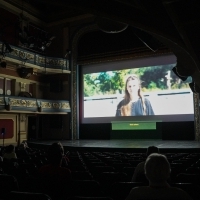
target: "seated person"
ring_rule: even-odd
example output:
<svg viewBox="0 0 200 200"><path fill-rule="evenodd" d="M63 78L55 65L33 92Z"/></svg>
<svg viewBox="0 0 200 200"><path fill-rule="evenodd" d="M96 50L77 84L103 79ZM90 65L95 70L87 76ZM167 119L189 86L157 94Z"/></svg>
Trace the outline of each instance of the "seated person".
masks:
<svg viewBox="0 0 200 200"><path fill-rule="evenodd" d="M49 176L58 178L71 181L71 172L68 168L60 166L62 165L63 153L63 149L60 144L61 143L53 143L50 147L48 151L48 156L49 164L41 167L39 171L40 175L45 176Z"/></svg>
<svg viewBox="0 0 200 200"><path fill-rule="evenodd" d="M5 149L5 153L3 154L3 158L9 160L13 159L17 159L17 156L15 152L15 148L14 145L8 145Z"/></svg>
<svg viewBox="0 0 200 200"><path fill-rule="evenodd" d="M134 182L144 182L149 181L146 178L145 174L144 173L144 169L145 161L144 161L140 163L139 163L135 169L134 172L133 176L131 181ZM157 147L153 146L149 146L147 149L146 156L148 157L150 154L155 153L159 153L159 149Z"/></svg>
<svg viewBox="0 0 200 200"><path fill-rule="evenodd" d="M24 157L29 156L29 152L27 151L26 146L24 143L21 143L19 146L17 151L16 152L18 157Z"/></svg>
<svg viewBox="0 0 200 200"><path fill-rule="evenodd" d="M66 156L63 145L59 142L58 143L54 143L58 145L59 145L63 156L62 159L61 166L63 167L67 167L69 162L69 158Z"/></svg>
<svg viewBox="0 0 200 200"><path fill-rule="evenodd" d="M28 153L34 153L34 150L29 147L26 141L24 141L21 143L25 145L23 145L25 149Z"/></svg>
<svg viewBox="0 0 200 200"><path fill-rule="evenodd" d="M149 186L146 186L136 187L131 190L126 200L150 199L175 200L191 200L191 197L184 191L178 188L172 187L167 183L167 179L169 178L171 169L168 161L166 157L163 155L157 153L153 153L146 159L145 166L145 174L149 182Z"/></svg>
<svg viewBox="0 0 200 200"><path fill-rule="evenodd" d="M43 193L47 194L53 199L66 199L66 198L69 193L69 189L72 181L71 172L68 168L60 166L62 165L63 153L63 149L60 144L61 143L53 143L50 147L47 155L49 162L50 163L43 166L39 169L39 179L40 188Z"/></svg>

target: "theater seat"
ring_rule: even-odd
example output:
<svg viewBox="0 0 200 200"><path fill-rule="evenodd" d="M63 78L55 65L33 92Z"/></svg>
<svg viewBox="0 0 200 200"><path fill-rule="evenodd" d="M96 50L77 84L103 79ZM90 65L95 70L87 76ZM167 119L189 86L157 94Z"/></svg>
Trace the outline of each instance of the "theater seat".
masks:
<svg viewBox="0 0 200 200"><path fill-rule="evenodd" d="M11 191L18 191L19 189L18 181L17 180L14 176L2 174L0 174L0 199L7 199L7 198L9 195Z"/></svg>
<svg viewBox="0 0 200 200"><path fill-rule="evenodd" d="M114 200L112 198L108 197L86 197L74 196L76 197L71 197L66 200Z"/></svg>
<svg viewBox="0 0 200 200"><path fill-rule="evenodd" d="M171 187L176 187L181 189L188 193L191 197L193 200L198 200L200 199L200 195L199 190L200 192L200 186L195 184L189 183L174 183L169 185L173 186Z"/></svg>
<svg viewBox="0 0 200 200"><path fill-rule="evenodd" d="M73 181L72 186L70 193L71 197L76 196L93 197L105 197L104 192L101 187L99 183L100 182L98 182L94 180L76 180L78 181Z"/></svg>
<svg viewBox="0 0 200 200"><path fill-rule="evenodd" d="M22 192L18 192L14 191L10 193L10 199L15 200L51 200L51 198L47 195L42 193L38 193Z"/></svg>
<svg viewBox="0 0 200 200"><path fill-rule="evenodd" d="M200 182L200 174L193 174L181 173L177 175L176 180L177 183L189 183L198 184L199 186Z"/></svg>
<svg viewBox="0 0 200 200"><path fill-rule="evenodd" d="M126 199L126 198L130 192L132 188L142 186L146 186L146 184L145 183L133 182L117 182L112 185L111 185L110 189L106 194L112 198L114 199L112 200L119 200Z"/></svg>

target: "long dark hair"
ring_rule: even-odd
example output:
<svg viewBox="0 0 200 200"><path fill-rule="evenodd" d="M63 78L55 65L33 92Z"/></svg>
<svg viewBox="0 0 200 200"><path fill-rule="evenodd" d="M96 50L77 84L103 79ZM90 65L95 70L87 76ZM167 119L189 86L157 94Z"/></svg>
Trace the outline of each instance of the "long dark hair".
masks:
<svg viewBox="0 0 200 200"><path fill-rule="evenodd" d="M127 85L129 81L134 80L138 80L139 87L138 92L138 96L141 100L142 101L143 111L144 115L146 115L146 108L143 95L142 96L141 89L141 81L139 77L135 74L132 74L128 75L128 76L126 80L125 87L125 94L124 99L125 107L128 103L129 105L130 99L130 95L127 89Z"/></svg>

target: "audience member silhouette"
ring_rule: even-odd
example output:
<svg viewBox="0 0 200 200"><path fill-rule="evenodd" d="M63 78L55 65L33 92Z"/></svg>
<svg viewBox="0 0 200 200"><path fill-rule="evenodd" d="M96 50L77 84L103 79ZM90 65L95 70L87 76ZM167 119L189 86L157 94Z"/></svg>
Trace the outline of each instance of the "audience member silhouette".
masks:
<svg viewBox="0 0 200 200"><path fill-rule="evenodd" d="M61 166L63 167L67 167L69 162L69 158L66 156L63 145L59 142L57 144L60 146L63 157L62 158Z"/></svg>
<svg viewBox="0 0 200 200"><path fill-rule="evenodd" d="M18 157L24 157L29 156L29 152L28 152L25 144L23 143L22 142L19 146L17 151L16 152Z"/></svg>
<svg viewBox="0 0 200 200"><path fill-rule="evenodd" d="M132 182L144 182L149 181L146 178L145 174L144 173L144 169L145 161L144 161L140 163L139 163L135 169L134 172L132 179ZM153 146L149 146L147 149L146 156L148 157L150 154L155 153L159 153L159 149L157 147Z"/></svg>
<svg viewBox="0 0 200 200"><path fill-rule="evenodd" d="M63 148L61 144L62 143L53 143L49 148L47 154L48 159L49 163L41 167L39 170L40 185L42 192L49 195L53 200L60 199L66 199L67 196L69 192L69 185L71 185L72 179L71 175L71 171L66 167L62 167L63 153Z"/></svg>
<svg viewBox="0 0 200 200"><path fill-rule="evenodd" d="M149 186L146 186L136 187L131 190L126 200L150 199L169 200L173 200L177 199L184 200L191 200L191 197L184 191L178 188L172 187L167 183L167 179L169 178L171 169L170 170L170 165L166 157L163 155L156 153L152 153L146 160L145 165L144 170L145 168L145 174L149 182Z"/></svg>
<svg viewBox="0 0 200 200"><path fill-rule="evenodd" d="M17 156L15 152L15 148L14 145L8 145L5 149L5 153L3 154L3 158L7 160L16 159L17 159Z"/></svg>
<svg viewBox="0 0 200 200"><path fill-rule="evenodd" d="M28 146L27 142L25 141L22 142L24 149L25 147L25 149L29 154L33 154L34 152L34 150Z"/></svg>
<svg viewBox="0 0 200 200"><path fill-rule="evenodd" d="M47 165L42 166L39 171L39 173L43 176L49 176L58 178L71 181L71 172L68 168L64 167L62 167L63 153L63 148L61 144L59 143L53 143L50 147L48 151L48 156L49 164Z"/></svg>

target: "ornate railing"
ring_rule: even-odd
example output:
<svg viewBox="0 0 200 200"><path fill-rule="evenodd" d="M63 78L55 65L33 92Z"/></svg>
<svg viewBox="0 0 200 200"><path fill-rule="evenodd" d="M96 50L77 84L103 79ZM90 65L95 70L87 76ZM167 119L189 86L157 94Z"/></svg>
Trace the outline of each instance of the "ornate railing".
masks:
<svg viewBox="0 0 200 200"><path fill-rule="evenodd" d="M66 113L71 112L69 101L63 100L52 100L40 99L23 97L9 96L0 95L0 112L9 111L18 111L28 113L38 112L39 113L56 113Z"/></svg>
<svg viewBox="0 0 200 200"><path fill-rule="evenodd" d="M65 58L63 58L47 57L47 56L32 52L22 48L10 45L12 51L8 53L5 53L6 55L4 59L17 64L35 68L42 71L46 71L53 70L62 71L62 73L70 73L69 68L69 60ZM0 48L3 52L6 51L6 48L0 40Z"/></svg>

